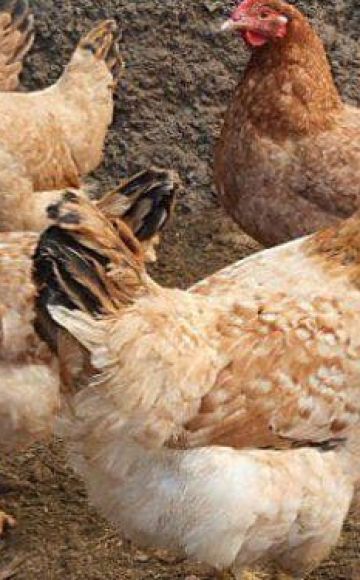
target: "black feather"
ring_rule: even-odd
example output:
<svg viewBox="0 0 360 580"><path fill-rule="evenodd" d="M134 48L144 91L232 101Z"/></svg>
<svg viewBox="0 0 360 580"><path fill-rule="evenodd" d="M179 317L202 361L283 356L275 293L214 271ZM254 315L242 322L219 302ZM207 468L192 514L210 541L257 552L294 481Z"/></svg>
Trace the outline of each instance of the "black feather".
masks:
<svg viewBox="0 0 360 580"><path fill-rule="evenodd" d="M102 293L107 294L107 290L94 267L96 263L106 268L109 262L104 256L80 243L69 233L56 226L50 226L41 236L33 258L33 279L38 289L38 293L35 302L36 317L35 322L35 328L39 335L49 346L52 350L56 351L58 326L49 315L48 306L53 305L60 305L72 310L79 307L71 297L74 296L83 309L93 314L101 314L101 304L99 300L85 284L87 280L98 287ZM84 284L75 278L74 272L78 272L84 280ZM64 290L63 285L70 291Z"/></svg>
<svg viewBox="0 0 360 580"><path fill-rule="evenodd" d="M159 175L157 180L153 185L149 185L148 189L138 199L124 214L124 219L131 219L136 216L140 206L147 198L151 204L150 209L143 218L141 226L133 232L140 242L151 238L157 233L161 231L167 222L171 214L171 210L174 202L175 191L175 187L170 184L167 175L163 183L159 182Z"/></svg>

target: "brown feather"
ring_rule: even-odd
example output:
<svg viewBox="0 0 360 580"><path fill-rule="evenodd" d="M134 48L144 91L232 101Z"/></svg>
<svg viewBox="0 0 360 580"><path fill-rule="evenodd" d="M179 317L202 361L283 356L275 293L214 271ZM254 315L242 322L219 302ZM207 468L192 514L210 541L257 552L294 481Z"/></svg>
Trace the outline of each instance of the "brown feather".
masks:
<svg viewBox="0 0 360 580"><path fill-rule="evenodd" d="M254 50L243 78L239 83L225 117L224 124L215 154L215 178L220 199L226 210L245 231L265 245L270 246L308 234L337 222L339 218L349 217L359 207L360 153L360 114L358 109L343 104L334 83L330 67L322 42L309 22L295 7L279 0L263 2L288 19L285 38L270 41L264 46Z"/></svg>
<svg viewBox="0 0 360 580"><path fill-rule="evenodd" d="M40 258L48 256L53 266L46 284L40 284L40 309L52 309L50 315L56 324L70 332L90 353L98 372L97 382L105 389L119 394L119 416L130 406L135 410L128 423L138 441L181 448L202 447L215 444L234 447L281 447L310 442L317 444L347 435L358 422L360 414L360 395L358 390L360 341L358 335L357 314L360 310L360 294L358 285L354 284L351 264L339 263L337 249L333 262L330 254L323 256L317 249L323 238L343 237L344 252L350 251L348 230L357 230L351 219L338 229L255 255L214 275L187 292L163 289L151 282L144 272L141 257L130 233L124 227L119 243L115 229L85 199L74 202L67 200L57 218L56 228L43 235L40 247ZM41 273L41 259L36 261L36 271ZM80 254L85 263L77 261Z"/></svg>

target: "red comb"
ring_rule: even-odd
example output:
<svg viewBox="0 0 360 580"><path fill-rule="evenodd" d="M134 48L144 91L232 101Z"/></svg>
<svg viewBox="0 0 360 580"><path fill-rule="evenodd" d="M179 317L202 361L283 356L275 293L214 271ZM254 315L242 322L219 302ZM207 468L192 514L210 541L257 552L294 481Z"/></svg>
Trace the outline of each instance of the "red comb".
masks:
<svg viewBox="0 0 360 580"><path fill-rule="evenodd" d="M232 17L236 17L238 14L240 15L247 11L250 8L260 0L243 0L235 9L232 14Z"/></svg>

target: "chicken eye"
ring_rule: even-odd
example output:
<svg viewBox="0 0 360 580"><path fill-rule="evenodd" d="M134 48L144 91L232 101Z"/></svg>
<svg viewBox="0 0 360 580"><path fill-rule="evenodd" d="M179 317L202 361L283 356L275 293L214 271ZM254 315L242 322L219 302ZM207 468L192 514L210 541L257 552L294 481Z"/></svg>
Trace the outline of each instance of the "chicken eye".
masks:
<svg viewBox="0 0 360 580"><path fill-rule="evenodd" d="M263 20L267 19L270 15L270 14L271 13L267 12L264 11L259 13L259 17L262 21Z"/></svg>
<svg viewBox="0 0 360 580"><path fill-rule="evenodd" d="M82 48L85 50L87 50L94 54L96 53L96 48L93 44L89 43L85 43L87 44L83 44Z"/></svg>

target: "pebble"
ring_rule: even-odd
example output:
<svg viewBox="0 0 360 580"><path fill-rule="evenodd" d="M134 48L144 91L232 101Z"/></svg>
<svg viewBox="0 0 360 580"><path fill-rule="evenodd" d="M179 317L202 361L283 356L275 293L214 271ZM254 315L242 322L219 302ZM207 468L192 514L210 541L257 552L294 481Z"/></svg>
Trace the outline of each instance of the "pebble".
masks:
<svg viewBox="0 0 360 580"><path fill-rule="evenodd" d="M134 558L136 562L144 563L148 562L150 560L150 556L142 552L137 552Z"/></svg>

